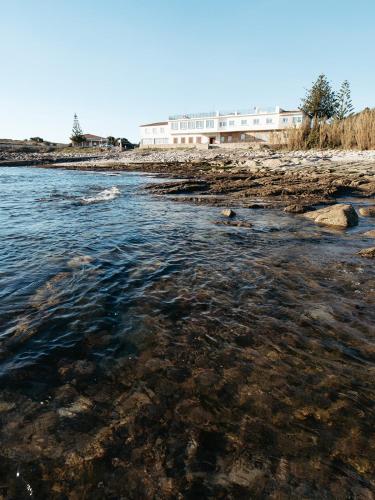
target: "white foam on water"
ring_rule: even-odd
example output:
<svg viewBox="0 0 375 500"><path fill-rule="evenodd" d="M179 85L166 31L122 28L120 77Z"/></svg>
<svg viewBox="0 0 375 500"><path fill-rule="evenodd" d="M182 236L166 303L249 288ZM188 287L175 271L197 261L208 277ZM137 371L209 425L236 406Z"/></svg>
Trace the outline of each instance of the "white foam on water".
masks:
<svg viewBox="0 0 375 500"><path fill-rule="evenodd" d="M82 199L82 203L87 204L96 203L104 201L108 201L112 200L117 197L120 193L120 190L116 187L114 186L112 187L99 192L97 195L90 197L83 197Z"/></svg>

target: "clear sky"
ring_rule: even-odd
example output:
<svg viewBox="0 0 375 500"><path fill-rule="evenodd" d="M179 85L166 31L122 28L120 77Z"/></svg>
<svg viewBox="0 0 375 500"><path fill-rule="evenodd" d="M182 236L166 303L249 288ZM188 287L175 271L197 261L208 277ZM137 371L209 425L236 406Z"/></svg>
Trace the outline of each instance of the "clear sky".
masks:
<svg viewBox="0 0 375 500"><path fill-rule="evenodd" d="M323 71L336 87L346 78L351 82L353 103L356 109L375 106L375 0L62 0L0 0L0 138L26 138L37 135L50 140L67 142L72 128L73 114L77 113L84 132L106 136L111 135L138 140L138 124L167 119L169 114L224 109L279 105L285 108L295 108L313 80Z"/></svg>

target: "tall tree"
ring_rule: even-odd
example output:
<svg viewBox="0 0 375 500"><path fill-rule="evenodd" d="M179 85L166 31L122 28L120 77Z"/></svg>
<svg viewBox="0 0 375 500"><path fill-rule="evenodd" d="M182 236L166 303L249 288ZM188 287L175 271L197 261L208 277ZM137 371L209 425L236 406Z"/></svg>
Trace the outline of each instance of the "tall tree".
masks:
<svg viewBox="0 0 375 500"><path fill-rule="evenodd" d="M349 83L346 79L342 84L337 95L337 106L335 116L337 119L341 120L353 114L354 110L351 99L351 92Z"/></svg>
<svg viewBox="0 0 375 500"><path fill-rule="evenodd" d="M77 115L76 113L74 116L73 128L72 129L72 134L70 138L73 143L75 144L79 144L83 142L84 142L83 132L80 125Z"/></svg>
<svg viewBox="0 0 375 500"><path fill-rule="evenodd" d="M109 145L114 146L116 145L117 141L117 139L116 138L112 136L108 136L107 139Z"/></svg>
<svg viewBox="0 0 375 500"><path fill-rule="evenodd" d="M313 84L310 90L307 91L306 96L302 101L300 108L313 122L316 127L322 122L331 118L335 115L337 105L335 92L333 90L327 78L324 74L321 74Z"/></svg>

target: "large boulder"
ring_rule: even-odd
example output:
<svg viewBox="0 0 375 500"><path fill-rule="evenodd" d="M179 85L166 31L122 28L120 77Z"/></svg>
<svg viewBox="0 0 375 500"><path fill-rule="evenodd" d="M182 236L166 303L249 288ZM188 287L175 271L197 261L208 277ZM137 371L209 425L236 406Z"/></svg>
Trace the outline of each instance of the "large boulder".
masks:
<svg viewBox="0 0 375 500"><path fill-rule="evenodd" d="M346 228L354 226L358 224L358 216L355 210L352 205L346 204L338 204L305 213L303 216L310 219L317 223L339 228Z"/></svg>

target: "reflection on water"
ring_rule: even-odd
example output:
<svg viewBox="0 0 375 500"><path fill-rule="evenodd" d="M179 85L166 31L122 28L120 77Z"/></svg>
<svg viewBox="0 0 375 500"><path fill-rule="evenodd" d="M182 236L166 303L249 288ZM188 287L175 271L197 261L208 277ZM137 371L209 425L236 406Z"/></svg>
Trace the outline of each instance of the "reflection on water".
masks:
<svg viewBox="0 0 375 500"><path fill-rule="evenodd" d="M73 498L176 498L179 491L183 498L374 498L374 349L375 289L373 263L354 254L372 242L359 234L371 228L371 219L362 219L359 227L344 233L317 227L300 217L269 210L238 210L240 216L254 226L241 228L211 224L220 219L220 209L175 203L138 194L139 186L153 179L136 174L106 175L99 173L4 168L0 172L0 319L1 431L0 497Z"/></svg>

